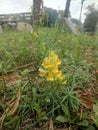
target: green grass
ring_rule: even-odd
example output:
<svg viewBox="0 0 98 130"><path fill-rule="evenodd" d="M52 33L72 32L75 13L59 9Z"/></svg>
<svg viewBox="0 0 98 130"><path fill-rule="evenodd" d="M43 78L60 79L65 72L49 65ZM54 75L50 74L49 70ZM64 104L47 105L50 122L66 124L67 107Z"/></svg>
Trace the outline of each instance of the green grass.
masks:
<svg viewBox="0 0 98 130"><path fill-rule="evenodd" d="M2 129L7 130L13 129L15 130L22 129L29 130L35 127L42 122L47 121L52 118L54 124L70 126L74 129L75 128L80 128L89 129L89 125L93 127L94 121L93 123L92 116L94 120L95 119L92 107L91 110L90 116L88 111L84 108L82 119L80 119L80 110L82 102L79 92L91 87L92 86L95 90L95 84L96 80L95 75L95 69L98 69L98 43L97 45L98 39L98 35L93 36L89 36L84 34L80 34L77 36L67 33L63 31L60 31L55 28L41 28L31 33L19 32L12 31L4 32L0 37L0 118L4 113L4 120L2 120ZM54 51L60 59L62 63L60 67L64 75L67 82L65 85L54 83L47 82L45 79L40 77L38 70L41 66L43 59L48 56L50 51ZM11 115L10 112L14 109L12 108L16 108ZM19 105L18 102L18 97L20 96ZM20 88L20 95L18 92Z"/></svg>

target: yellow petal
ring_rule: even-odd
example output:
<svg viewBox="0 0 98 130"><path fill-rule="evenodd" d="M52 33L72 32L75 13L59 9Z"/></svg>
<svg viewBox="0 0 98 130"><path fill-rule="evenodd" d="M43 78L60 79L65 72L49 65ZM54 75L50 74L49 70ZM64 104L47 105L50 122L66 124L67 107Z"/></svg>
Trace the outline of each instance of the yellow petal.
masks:
<svg viewBox="0 0 98 130"><path fill-rule="evenodd" d="M44 77L46 73L47 72L43 69L39 69L39 75L42 77Z"/></svg>
<svg viewBox="0 0 98 130"><path fill-rule="evenodd" d="M56 73L56 77L61 77L62 73L61 71L57 71Z"/></svg>
<svg viewBox="0 0 98 130"><path fill-rule="evenodd" d="M45 58L42 63L42 66L46 68L48 68L52 66L52 65L49 59L47 58Z"/></svg>
<svg viewBox="0 0 98 130"><path fill-rule="evenodd" d="M49 59L56 59L58 56L52 51L49 56Z"/></svg>
<svg viewBox="0 0 98 130"><path fill-rule="evenodd" d="M54 78L52 74L48 74L47 79L47 81L54 81Z"/></svg>
<svg viewBox="0 0 98 130"><path fill-rule="evenodd" d="M56 58L55 63L56 65L60 65L61 64L61 60L58 58Z"/></svg>
<svg viewBox="0 0 98 130"><path fill-rule="evenodd" d="M58 70L58 66L54 65L51 66L51 71L53 72L57 72Z"/></svg>

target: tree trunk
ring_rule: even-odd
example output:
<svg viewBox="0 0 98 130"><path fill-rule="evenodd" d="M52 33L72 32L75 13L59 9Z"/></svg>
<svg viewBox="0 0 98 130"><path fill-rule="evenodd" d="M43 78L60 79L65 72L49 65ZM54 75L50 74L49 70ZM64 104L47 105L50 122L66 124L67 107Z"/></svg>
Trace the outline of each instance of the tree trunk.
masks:
<svg viewBox="0 0 98 130"><path fill-rule="evenodd" d="M76 35L77 35L77 31L72 22L69 16L70 11L69 11L71 0L67 0L66 3L66 5L64 13L64 17L66 24L71 32Z"/></svg>
<svg viewBox="0 0 98 130"><path fill-rule="evenodd" d="M40 22L40 17L41 13L40 15L41 11L41 5L43 5L43 1L41 0L33 0L33 24L34 26L38 26Z"/></svg>
<svg viewBox="0 0 98 130"><path fill-rule="evenodd" d="M81 0L81 7L80 14L80 18L79 19L81 23L81 18L82 14L83 4L85 0Z"/></svg>
<svg viewBox="0 0 98 130"><path fill-rule="evenodd" d="M69 14L69 11L71 0L67 0L65 9L64 13L64 17L67 18L68 18Z"/></svg>

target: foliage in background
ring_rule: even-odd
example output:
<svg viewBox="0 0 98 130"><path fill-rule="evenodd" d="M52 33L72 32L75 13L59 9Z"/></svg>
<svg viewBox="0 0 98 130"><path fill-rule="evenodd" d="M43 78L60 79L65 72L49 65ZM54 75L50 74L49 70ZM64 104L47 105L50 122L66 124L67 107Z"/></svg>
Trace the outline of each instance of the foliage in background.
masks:
<svg viewBox="0 0 98 130"><path fill-rule="evenodd" d="M84 31L87 32L92 33L92 34L96 31L97 27L98 17L98 11L95 7L93 3L90 7L89 5L87 9L88 11L86 14L86 18L84 24Z"/></svg>
<svg viewBox="0 0 98 130"><path fill-rule="evenodd" d="M43 10L42 17L40 19L40 25L44 27L50 27L54 26L58 16L57 10L55 10L51 8L44 7Z"/></svg>

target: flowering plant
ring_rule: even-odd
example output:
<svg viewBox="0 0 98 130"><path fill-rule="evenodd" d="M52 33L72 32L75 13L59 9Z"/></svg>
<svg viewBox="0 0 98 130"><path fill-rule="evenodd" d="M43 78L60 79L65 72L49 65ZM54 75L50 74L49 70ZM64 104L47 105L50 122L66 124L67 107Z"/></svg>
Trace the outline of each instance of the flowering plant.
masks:
<svg viewBox="0 0 98 130"><path fill-rule="evenodd" d="M54 81L58 81L62 83L62 84L66 84L66 81L63 74L61 70L59 70L59 66L61 63L61 61L56 54L52 51L53 52L50 52L49 56L44 59L42 63L42 66L39 70L39 74L41 77L45 77L47 81L53 82Z"/></svg>

